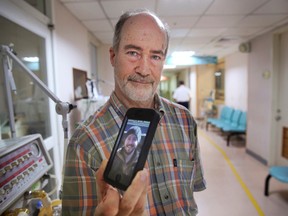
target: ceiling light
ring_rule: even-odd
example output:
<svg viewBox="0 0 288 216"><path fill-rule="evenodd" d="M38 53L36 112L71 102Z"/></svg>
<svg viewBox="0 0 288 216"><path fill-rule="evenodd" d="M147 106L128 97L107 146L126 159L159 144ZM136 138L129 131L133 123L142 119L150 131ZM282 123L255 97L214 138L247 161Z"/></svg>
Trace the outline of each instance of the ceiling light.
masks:
<svg viewBox="0 0 288 216"><path fill-rule="evenodd" d="M190 57L194 55L195 53L195 51L176 51L174 52L170 55L174 58Z"/></svg>
<svg viewBox="0 0 288 216"><path fill-rule="evenodd" d="M23 57L23 60L27 62L39 62L39 58L37 57Z"/></svg>

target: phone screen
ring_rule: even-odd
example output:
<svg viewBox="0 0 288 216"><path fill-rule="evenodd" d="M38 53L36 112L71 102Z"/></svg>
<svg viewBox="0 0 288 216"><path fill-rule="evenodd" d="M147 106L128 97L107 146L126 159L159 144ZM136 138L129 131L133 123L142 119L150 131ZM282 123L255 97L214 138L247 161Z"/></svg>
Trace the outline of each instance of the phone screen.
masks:
<svg viewBox="0 0 288 216"><path fill-rule="evenodd" d="M118 184L122 185L126 185L130 182L133 177L134 170L138 160L148 129L150 125L150 121L130 119L128 119L125 127L124 128L123 134L118 144L114 159L110 170L108 174L108 178L114 181Z"/></svg>
<svg viewBox="0 0 288 216"><path fill-rule="evenodd" d="M106 182L115 187L121 190L126 190L129 186L138 171L143 169L146 160L157 128L157 126L160 120L160 114L153 109L143 108L129 108L126 113L121 126L112 151L103 175Z"/></svg>

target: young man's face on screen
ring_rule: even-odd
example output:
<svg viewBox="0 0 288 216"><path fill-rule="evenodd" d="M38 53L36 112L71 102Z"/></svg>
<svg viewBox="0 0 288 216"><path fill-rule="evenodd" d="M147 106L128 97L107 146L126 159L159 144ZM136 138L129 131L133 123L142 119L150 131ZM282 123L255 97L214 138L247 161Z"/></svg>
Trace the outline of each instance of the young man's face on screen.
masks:
<svg viewBox="0 0 288 216"><path fill-rule="evenodd" d="M136 135L134 134L129 134L126 138L124 144L124 148L126 153L129 154L134 151L137 145L138 145L138 141Z"/></svg>

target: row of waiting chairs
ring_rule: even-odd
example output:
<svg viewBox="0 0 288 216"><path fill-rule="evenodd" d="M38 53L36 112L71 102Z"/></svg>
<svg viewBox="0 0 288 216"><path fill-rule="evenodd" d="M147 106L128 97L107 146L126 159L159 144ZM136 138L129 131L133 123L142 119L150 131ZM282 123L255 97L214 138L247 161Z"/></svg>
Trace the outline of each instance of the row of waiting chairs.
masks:
<svg viewBox="0 0 288 216"><path fill-rule="evenodd" d="M223 132L227 134L227 146L229 146L230 140L232 136L243 134L246 134L247 124L247 113L238 109L234 109L234 108L228 106L224 106L221 110L218 118L208 118L206 122L206 130L208 130L209 126L210 125L211 125L218 128Z"/></svg>
<svg viewBox="0 0 288 216"><path fill-rule="evenodd" d="M209 125L212 125L220 129L224 132L228 132L227 142L227 146L229 146L229 143L231 136L239 134L244 134L246 133L246 129L247 119L246 112L239 110L226 106L224 106L221 111L220 114L219 118L208 118L206 124L206 130L208 130ZM265 180L264 193L265 196L269 196L269 186L270 180L272 177L277 180L283 183L288 183L288 167L286 166L272 166L269 168L269 172Z"/></svg>

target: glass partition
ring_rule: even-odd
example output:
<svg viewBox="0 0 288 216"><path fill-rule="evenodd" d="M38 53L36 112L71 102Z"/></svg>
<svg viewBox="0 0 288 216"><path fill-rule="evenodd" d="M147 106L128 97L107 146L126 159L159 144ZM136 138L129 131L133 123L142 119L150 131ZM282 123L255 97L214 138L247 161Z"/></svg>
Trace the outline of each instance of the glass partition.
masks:
<svg viewBox="0 0 288 216"><path fill-rule="evenodd" d="M39 133L45 138L51 136L51 129L48 98L37 85L35 85L21 67L14 62L12 72L16 87L16 92L12 92L15 121L16 136L18 137L30 134ZM0 45L5 45L14 44L14 50L18 58L47 85L46 60L45 39L26 29L1 16L0 17L0 24L1 28L0 41ZM7 105L2 59L1 58L0 77L0 112L1 136L3 139L7 138L11 138L11 136L8 110Z"/></svg>

